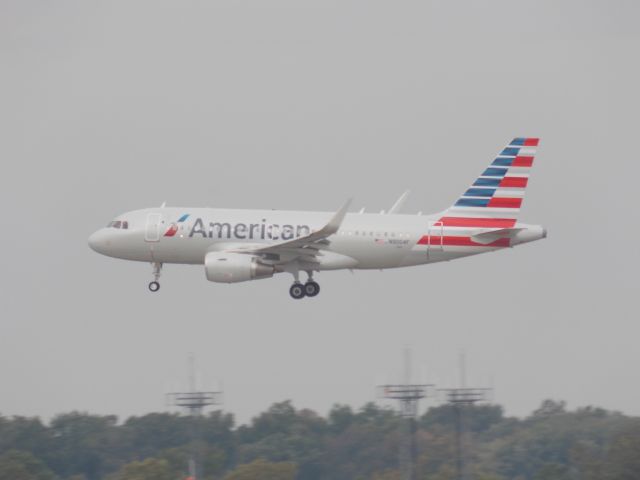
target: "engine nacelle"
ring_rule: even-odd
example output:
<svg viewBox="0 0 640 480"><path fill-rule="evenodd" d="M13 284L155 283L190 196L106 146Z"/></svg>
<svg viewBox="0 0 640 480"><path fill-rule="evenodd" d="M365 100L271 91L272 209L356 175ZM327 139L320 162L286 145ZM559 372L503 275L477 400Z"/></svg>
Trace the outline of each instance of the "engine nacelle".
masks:
<svg viewBox="0 0 640 480"><path fill-rule="evenodd" d="M272 277L275 272L274 267L266 264L260 263L257 257L245 254L220 252L210 252L205 257L205 270L206 276L209 281L223 283L233 283Z"/></svg>

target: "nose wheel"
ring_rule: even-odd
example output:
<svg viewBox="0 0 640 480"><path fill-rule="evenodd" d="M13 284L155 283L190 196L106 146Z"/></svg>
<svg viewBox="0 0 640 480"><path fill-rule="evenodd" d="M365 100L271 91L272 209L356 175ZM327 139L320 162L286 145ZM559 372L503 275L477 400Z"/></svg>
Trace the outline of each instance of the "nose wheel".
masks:
<svg viewBox="0 0 640 480"><path fill-rule="evenodd" d="M160 288L159 278L160 278L162 268L162 264L158 262L155 262L151 265L153 265L153 271L154 281L150 282L148 286L149 290L152 292L157 292Z"/></svg>

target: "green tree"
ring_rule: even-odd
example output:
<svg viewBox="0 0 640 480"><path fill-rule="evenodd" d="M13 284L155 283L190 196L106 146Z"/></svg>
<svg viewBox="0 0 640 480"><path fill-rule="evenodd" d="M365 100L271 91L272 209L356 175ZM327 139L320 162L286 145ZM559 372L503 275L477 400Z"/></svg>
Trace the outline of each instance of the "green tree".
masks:
<svg viewBox="0 0 640 480"><path fill-rule="evenodd" d="M401 417L392 410L369 403L358 410L336 404L325 419L310 410L298 410L288 401L273 405L246 425L236 428L232 416L219 411L200 418L161 413L129 418L124 424L118 424L115 416L97 416L74 412L57 416L47 425L36 418L0 416L0 480L102 480L112 473L112 479L167 478L173 480L187 477L187 460L193 448L197 448L206 478L212 480L226 477L243 480L243 476L290 475L293 470L296 480L393 480L397 475L399 442L403 433ZM468 408L468 466L475 478L485 480L574 480L635 480L640 470L640 419L591 407L569 411L564 403L547 400L526 419L505 418L500 407L491 405ZM455 477L455 440L452 410L445 406L431 409L418 421L416 433L416 478L423 480L447 480ZM195 445L191 442L195 430L200 440Z"/></svg>
<svg viewBox="0 0 640 480"><path fill-rule="evenodd" d="M263 459L259 459L247 464L241 465L224 477L224 480L295 480L297 471L296 465L291 462L269 462Z"/></svg>
<svg viewBox="0 0 640 480"><path fill-rule="evenodd" d="M271 435L289 433L296 422L296 410L290 401L285 401L274 404L266 411L253 419L250 426L244 426L239 428L238 433L242 442L250 443L258 441Z"/></svg>
<svg viewBox="0 0 640 480"><path fill-rule="evenodd" d="M329 428L332 433L340 433L344 431L355 422L356 416L351 407L346 405L334 405L329 413Z"/></svg>
<svg viewBox="0 0 640 480"><path fill-rule="evenodd" d="M615 436L607 452L602 470L604 473L603 478L607 480L637 480L640 475L640 421L636 420L634 425L627 426Z"/></svg>
<svg viewBox="0 0 640 480"><path fill-rule="evenodd" d="M387 470L381 473L374 473L370 478L370 480L402 480L403 476L399 470Z"/></svg>
<svg viewBox="0 0 640 480"><path fill-rule="evenodd" d="M16 450L10 450L0 455L0 480L56 480L55 474L48 469L44 463L39 460L30 453Z"/></svg>
<svg viewBox="0 0 640 480"><path fill-rule="evenodd" d="M567 467L579 471L584 471L587 464L577 465L572 462L585 454L577 455L581 448L584 452L585 443L591 455L597 458L616 430L628 420L618 414L606 412L600 409L585 408L572 412L567 411L564 403L546 400L530 417L511 426L510 431L506 431L498 438L494 438L485 453L493 456L493 471L509 478L521 476L525 478L534 478L544 468L551 465Z"/></svg>
<svg viewBox="0 0 640 480"><path fill-rule="evenodd" d="M438 471L432 474L426 476L426 480L456 480L456 474L454 468L448 465L443 465Z"/></svg>
<svg viewBox="0 0 640 480"><path fill-rule="evenodd" d="M503 407L496 405L471 405L464 407L464 412L465 428L471 432L483 432L488 430L504 420L503 411ZM420 425L430 431L435 428L453 430L455 427L456 414L453 405L444 405L430 408L420 419Z"/></svg>
<svg viewBox="0 0 640 480"><path fill-rule="evenodd" d="M9 450L18 450L31 452L35 456L39 458L47 458L47 454L51 451L53 441L50 429L45 426L38 418L32 418L17 416L10 418L0 417L0 454Z"/></svg>
<svg viewBox="0 0 640 480"><path fill-rule="evenodd" d="M532 417L541 417L562 414L566 413L566 402L562 401L557 401L550 399L544 400L539 408L533 412Z"/></svg>
<svg viewBox="0 0 640 480"><path fill-rule="evenodd" d="M132 462L125 465L116 473L110 476L108 480L174 480L174 475L166 459L149 458L139 462Z"/></svg>
<svg viewBox="0 0 640 480"><path fill-rule="evenodd" d="M432 433L428 430L418 430L416 437L418 447L417 456L417 471L424 475L433 475L444 470L452 470L455 463L455 438L453 432L448 431L437 433ZM440 476L445 475L440 472Z"/></svg>
<svg viewBox="0 0 640 480"><path fill-rule="evenodd" d="M569 466L555 463L552 463L543 465L533 476L533 480L570 480Z"/></svg>
<svg viewBox="0 0 640 480"><path fill-rule="evenodd" d="M126 433L132 455L138 458L155 457L160 451L188 444L191 440L195 419L191 417L181 416L175 413L153 413L138 417L131 417L127 419L123 426Z"/></svg>
<svg viewBox="0 0 640 480"><path fill-rule="evenodd" d="M123 442L121 431L117 426L117 417L92 415L76 412L56 416L52 421L50 427L50 433L53 439L51 452L47 454L49 464L54 472L61 476L66 477L76 474L82 474L89 480L99 480L107 473L116 469L119 463L123 462L122 456L127 454L122 449Z"/></svg>
<svg viewBox="0 0 640 480"><path fill-rule="evenodd" d="M360 409L349 426L339 433L328 438L324 455L324 463L327 469L325 478L329 478L333 480L349 480L370 478L374 473L378 473L396 468L398 460L399 437L403 420L393 410L382 408L372 403L368 403Z"/></svg>
<svg viewBox="0 0 640 480"><path fill-rule="evenodd" d="M290 401L274 404L265 412L252 420L251 425L239 428L237 458L238 463L248 463L258 459L264 459L274 462L295 462L299 470L299 476L307 480L322 479L325 472L326 462L324 458L325 448L325 439L328 432L327 421L310 410L296 410Z"/></svg>

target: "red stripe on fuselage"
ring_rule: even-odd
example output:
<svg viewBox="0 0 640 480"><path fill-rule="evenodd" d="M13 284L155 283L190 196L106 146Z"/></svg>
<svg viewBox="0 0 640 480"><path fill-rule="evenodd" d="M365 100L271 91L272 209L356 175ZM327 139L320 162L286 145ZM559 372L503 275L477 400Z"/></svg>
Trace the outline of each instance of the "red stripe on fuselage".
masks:
<svg viewBox="0 0 640 480"><path fill-rule="evenodd" d="M442 217L438 222L442 222L442 226L447 227L464 227L499 228L509 228L514 226L517 220L513 219L503 218L484 218L462 217ZM434 228L438 227L437 223Z"/></svg>
<svg viewBox="0 0 640 480"><path fill-rule="evenodd" d="M527 138L526 140L525 138L524 146L538 146L539 140L539 138Z"/></svg>
<svg viewBox="0 0 640 480"><path fill-rule="evenodd" d="M443 237L431 235L432 236L423 235L418 242L419 245L448 246L462 246L485 247L510 247L510 238L501 238L489 244L483 244L472 241L471 237L453 236L443 236Z"/></svg>

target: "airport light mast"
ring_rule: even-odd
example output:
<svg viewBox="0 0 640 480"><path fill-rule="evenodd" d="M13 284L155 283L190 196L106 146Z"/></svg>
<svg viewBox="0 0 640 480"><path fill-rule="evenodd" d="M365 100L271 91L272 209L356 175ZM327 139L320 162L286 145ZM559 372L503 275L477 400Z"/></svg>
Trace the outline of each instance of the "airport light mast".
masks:
<svg viewBox="0 0 640 480"><path fill-rule="evenodd" d="M469 408L479 402L488 400L492 388L484 388L466 387L466 375L465 356L461 353L460 360L460 382L461 386L457 388L438 389L445 397L447 402L452 406L455 417L456 461L456 480L470 480L471 477L468 468L467 454L468 446L466 423L466 418Z"/></svg>
<svg viewBox="0 0 640 480"><path fill-rule="evenodd" d="M378 386L379 393L378 394L380 398L398 400L400 407L400 415L402 416L403 430L400 440L399 457L399 462L402 480L413 480L416 451L415 432L416 434L416 419L418 412L418 405L420 400L427 397L429 390L434 385L428 384L411 384L411 352L409 348L406 348L404 362L404 384L390 384Z"/></svg>
<svg viewBox="0 0 640 480"><path fill-rule="evenodd" d="M192 353L189 357L189 392L174 392L166 394L169 405L180 407L186 410L191 419L191 433L192 437L191 454L188 462L189 480L199 480L202 476L202 468L199 461L198 443L200 439L198 425L198 421L202 414L205 407L215 405L220 405L222 402L222 391L197 391L195 379L195 360Z"/></svg>

